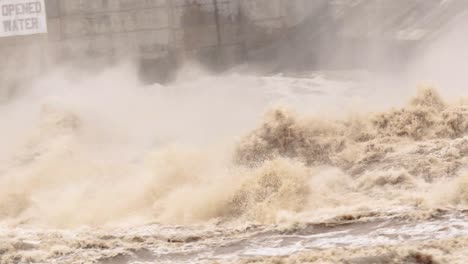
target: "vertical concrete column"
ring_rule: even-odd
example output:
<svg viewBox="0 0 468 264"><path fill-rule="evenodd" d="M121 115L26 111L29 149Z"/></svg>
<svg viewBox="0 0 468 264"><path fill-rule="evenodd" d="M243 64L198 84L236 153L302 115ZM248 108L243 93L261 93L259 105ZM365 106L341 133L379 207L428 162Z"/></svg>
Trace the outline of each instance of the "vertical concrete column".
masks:
<svg viewBox="0 0 468 264"><path fill-rule="evenodd" d="M175 25L174 9L173 2L175 1L170 0L166 0L166 9L168 13L169 21L168 20L168 25L170 33L170 38L169 45L172 45L170 46L175 47L176 46Z"/></svg>
<svg viewBox="0 0 468 264"><path fill-rule="evenodd" d="M219 12L218 3L217 1L219 0L213 0L214 14L216 27L217 35L217 45L220 46L221 44L221 34Z"/></svg>
<svg viewBox="0 0 468 264"><path fill-rule="evenodd" d="M58 0L57 3L57 9L59 21L59 36L60 40L63 40L63 24L62 9L62 5L63 5L62 1Z"/></svg>
<svg viewBox="0 0 468 264"><path fill-rule="evenodd" d="M247 34L246 28L247 26L247 18L243 9L243 7L242 0L237 0L239 19L239 23L241 39L242 59L243 60L247 62L249 61L248 53Z"/></svg>

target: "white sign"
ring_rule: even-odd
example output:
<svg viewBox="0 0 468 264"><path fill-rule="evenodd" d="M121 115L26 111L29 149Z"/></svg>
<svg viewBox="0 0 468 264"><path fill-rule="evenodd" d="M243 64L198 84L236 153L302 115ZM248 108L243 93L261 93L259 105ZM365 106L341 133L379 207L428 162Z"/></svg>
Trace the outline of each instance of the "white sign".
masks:
<svg viewBox="0 0 468 264"><path fill-rule="evenodd" d="M0 37L14 36L19 35L26 35L42 33L47 33L47 29L46 10L44 0L0 0Z"/></svg>

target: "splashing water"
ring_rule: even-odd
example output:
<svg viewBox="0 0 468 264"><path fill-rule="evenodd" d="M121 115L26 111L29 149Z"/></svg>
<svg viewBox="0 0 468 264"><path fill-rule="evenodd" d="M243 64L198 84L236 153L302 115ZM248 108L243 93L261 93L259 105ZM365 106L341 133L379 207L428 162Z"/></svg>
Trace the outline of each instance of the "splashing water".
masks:
<svg viewBox="0 0 468 264"><path fill-rule="evenodd" d="M0 156L0 257L3 263L78 263L85 258L90 263L142 263L146 261L186 262L235 261L261 256L289 255L309 249L321 250L298 258L335 262L346 256L360 262L363 250L329 249L335 246L366 247L384 260L386 256L376 252L388 251L397 260L416 258L417 245L397 246L400 241L425 241L433 248L443 247L437 242L428 242L427 232L458 245L466 245L466 208L468 204L468 105L461 100L457 103L446 103L434 88L423 87L406 106L382 112L336 116L301 114L283 106L274 106L271 102L294 103L302 113L316 112L328 100L340 103L322 108L324 114L333 107L344 109L353 102L346 95L361 88L349 81L328 81L322 76L304 78L243 76L234 74L226 76L181 80L170 86L144 86L119 70L110 70L92 78L67 81L56 76L68 76L63 72L50 77L1 107L2 149ZM270 109L259 126L255 125L265 107ZM446 256L428 253L431 257L442 259ZM452 246L450 250L459 251L461 246Z"/></svg>

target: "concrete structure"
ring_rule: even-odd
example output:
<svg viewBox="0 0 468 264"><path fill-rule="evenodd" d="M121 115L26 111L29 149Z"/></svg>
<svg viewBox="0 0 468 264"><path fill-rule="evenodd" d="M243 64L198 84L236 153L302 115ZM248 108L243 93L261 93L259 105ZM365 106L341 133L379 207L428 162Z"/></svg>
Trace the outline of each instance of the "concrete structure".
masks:
<svg viewBox="0 0 468 264"><path fill-rule="evenodd" d="M0 76L15 76L11 72L23 67L25 72L33 72L39 68L59 62L73 62L86 63L87 59L92 60L92 65L108 64L123 58L131 58L141 62L143 71L154 73L158 79L163 79L169 73L168 69L187 59L193 59L219 70L244 60L248 47L257 47L271 40L288 22L285 5L289 0L79 0L46 0L48 23L48 35L42 35L13 37L0 39L0 54L3 58ZM267 30L256 30L247 22L247 18Z"/></svg>
<svg viewBox="0 0 468 264"><path fill-rule="evenodd" d="M84 63L87 67L111 64L123 58L133 59L141 65L142 74L148 81L169 79L173 69L183 61L193 59L211 68L220 70L247 60L269 59L279 53L285 45L287 54L298 53L299 48L312 57L327 61L326 54L335 51L327 51L328 42L337 40L338 35L342 38L368 40L370 35L406 41L423 38L432 26L427 23L445 23L465 0L444 1L440 0L418 0L402 1L360 0L207 0L46 0L49 34L4 38L0 39L0 54L2 58L0 76L7 76L10 80L3 80L0 84L15 83L15 78L21 79L56 63ZM308 47L300 46L298 42L308 42ZM443 1L450 3L441 6ZM356 46L363 45L361 40Z"/></svg>

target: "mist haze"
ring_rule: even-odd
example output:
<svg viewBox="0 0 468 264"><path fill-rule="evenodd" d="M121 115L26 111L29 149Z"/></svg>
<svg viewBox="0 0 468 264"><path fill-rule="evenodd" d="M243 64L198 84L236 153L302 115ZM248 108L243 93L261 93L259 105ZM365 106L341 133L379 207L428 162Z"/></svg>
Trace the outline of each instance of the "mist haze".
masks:
<svg viewBox="0 0 468 264"><path fill-rule="evenodd" d="M465 33L468 5L461 0L427 1L270 1L158 1L152 2L100 1L79 4L69 0L61 6L46 1L49 34L0 38L0 53L5 54L0 76L0 131L0 263L424 263L465 263L467 259L468 153L468 89L464 71L468 66L468 38ZM144 19L127 20L134 11L146 8ZM169 27L153 29L144 23L165 23L163 17L167 17ZM62 25L59 32L51 25Z"/></svg>

